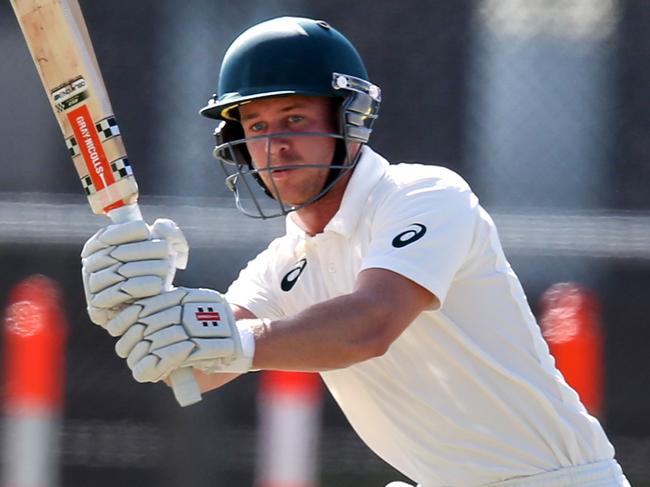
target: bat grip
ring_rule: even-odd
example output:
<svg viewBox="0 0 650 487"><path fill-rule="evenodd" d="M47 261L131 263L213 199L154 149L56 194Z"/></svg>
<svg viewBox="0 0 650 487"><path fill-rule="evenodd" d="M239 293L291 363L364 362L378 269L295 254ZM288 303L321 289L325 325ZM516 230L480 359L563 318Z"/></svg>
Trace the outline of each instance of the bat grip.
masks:
<svg viewBox="0 0 650 487"><path fill-rule="evenodd" d="M178 369L171 373L170 379L175 397L180 406L184 407L201 401L201 393L200 388L195 378L191 367ZM142 220L142 215L138 203L134 203L111 210L108 214L113 223L124 223L129 221ZM170 287L172 283L167 283L166 287Z"/></svg>

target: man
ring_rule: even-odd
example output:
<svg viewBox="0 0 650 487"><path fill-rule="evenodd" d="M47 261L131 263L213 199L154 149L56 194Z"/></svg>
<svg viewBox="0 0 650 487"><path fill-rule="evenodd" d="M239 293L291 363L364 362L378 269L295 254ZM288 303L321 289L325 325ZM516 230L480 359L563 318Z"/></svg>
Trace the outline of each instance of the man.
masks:
<svg viewBox="0 0 650 487"><path fill-rule="evenodd" d="M224 297L215 291L180 288L163 292L163 282L172 278L167 253L171 247L185 264L187 247L178 229L170 221L158 221L151 227L138 222L104 228L89 240L82 253L84 281L91 319L119 338L115 348L141 382L164 380L175 368L191 366L204 391L217 388L242 373L258 369L318 371L359 436L381 457L423 487L485 485L628 486L604 432L556 370L517 279L504 256L494 225L464 180L446 168L419 165L391 165L366 145L379 109L381 90L370 82L361 58L348 40L325 22L299 18L277 18L252 27L234 41L222 62L218 92L201 113L219 121L215 154L228 174L226 184L234 191L238 208L254 217L286 216L287 232L247 265ZM196 332L186 311L197 304L219 310L220 338Z"/></svg>

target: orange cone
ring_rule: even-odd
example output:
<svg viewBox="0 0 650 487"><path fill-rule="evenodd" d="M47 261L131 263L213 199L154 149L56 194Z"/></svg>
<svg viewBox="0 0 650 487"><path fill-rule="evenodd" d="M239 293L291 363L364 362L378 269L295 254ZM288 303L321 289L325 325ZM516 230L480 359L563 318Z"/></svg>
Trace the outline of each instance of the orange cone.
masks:
<svg viewBox="0 0 650 487"><path fill-rule="evenodd" d="M590 413L602 418L603 413L604 365L604 341L600 318L600 306L595 295L589 290L575 283L559 283L550 287L543 295L540 301L541 314L540 323L543 334L556 361L556 365L569 385L576 390L581 400Z"/></svg>
<svg viewBox="0 0 650 487"><path fill-rule="evenodd" d="M320 416L322 397L322 388L320 377L315 373L267 371L262 374L259 397L259 428L256 479L255 487L315 487L317 483L317 447L320 431Z"/></svg>
<svg viewBox="0 0 650 487"><path fill-rule="evenodd" d="M58 460L60 428L60 418L63 402L64 362L67 328L60 304L61 296L57 283L43 276L38 275L29 277L14 287L10 294L4 322L4 403L3 459L4 463L2 482L3 487L49 487L58 485Z"/></svg>

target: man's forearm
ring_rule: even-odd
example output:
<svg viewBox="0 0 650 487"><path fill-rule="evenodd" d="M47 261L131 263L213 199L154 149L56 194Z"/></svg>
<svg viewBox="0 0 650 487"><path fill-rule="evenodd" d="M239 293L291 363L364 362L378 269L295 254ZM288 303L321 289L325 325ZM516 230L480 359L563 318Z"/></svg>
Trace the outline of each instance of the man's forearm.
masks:
<svg viewBox="0 0 650 487"><path fill-rule="evenodd" d="M256 341L253 367L257 369L266 369L318 371L342 368L374 356L373 346L377 340L381 325L375 317L373 308L351 293L315 305L289 318L259 324L254 330Z"/></svg>
<svg viewBox="0 0 650 487"><path fill-rule="evenodd" d="M417 316L427 307L437 308L438 299L426 289L396 273L382 269L367 269L360 274L355 291L314 305L295 315L282 320L259 324L255 330L256 341L253 367L257 369L320 371L341 368L384 354L392 343Z"/></svg>

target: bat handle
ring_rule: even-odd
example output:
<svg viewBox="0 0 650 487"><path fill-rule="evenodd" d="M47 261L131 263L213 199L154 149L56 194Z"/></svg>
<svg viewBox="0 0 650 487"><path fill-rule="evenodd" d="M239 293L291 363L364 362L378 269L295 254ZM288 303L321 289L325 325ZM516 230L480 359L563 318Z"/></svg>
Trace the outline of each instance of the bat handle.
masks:
<svg viewBox="0 0 650 487"><path fill-rule="evenodd" d="M132 203L110 210L107 214L113 223L122 223L139 220L143 220L143 218L138 203Z"/></svg>
<svg viewBox="0 0 650 487"><path fill-rule="evenodd" d="M175 397L180 406L184 407L201 401L201 393L200 388L195 378L191 367L178 369L171 373L170 379ZM143 219L138 203L134 203L111 210L108 214L109 218L115 223L121 223Z"/></svg>
<svg viewBox="0 0 650 487"><path fill-rule="evenodd" d="M184 367L171 372L170 379L174 395L178 403L181 407L185 407L201 401L201 392L191 367Z"/></svg>

